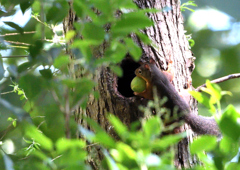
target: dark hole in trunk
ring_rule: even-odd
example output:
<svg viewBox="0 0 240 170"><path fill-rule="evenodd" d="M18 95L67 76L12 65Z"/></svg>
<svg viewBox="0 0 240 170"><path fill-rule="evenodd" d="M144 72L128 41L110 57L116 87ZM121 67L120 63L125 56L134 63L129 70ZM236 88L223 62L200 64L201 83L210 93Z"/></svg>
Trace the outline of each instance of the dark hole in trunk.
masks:
<svg viewBox="0 0 240 170"><path fill-rule="evenodd" d="M134 96L133 92L130 86L132 79L136 76L134 72L140 65L140 64L136 62L131 59L124 59L120 65L123 71L123 75L122 77L118 77L118 89L119 93L125 97L130 97Z"/></svg>

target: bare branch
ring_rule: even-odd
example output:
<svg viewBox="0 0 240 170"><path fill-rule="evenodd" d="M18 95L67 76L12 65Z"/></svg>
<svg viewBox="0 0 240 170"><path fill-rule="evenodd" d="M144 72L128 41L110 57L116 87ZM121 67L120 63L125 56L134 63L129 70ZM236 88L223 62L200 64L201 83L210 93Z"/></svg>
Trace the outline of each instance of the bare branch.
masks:
<svg viewBox="0 0 240 170"><path fill-rule="evenodd" d="M9 91L1 93L1 95L10 94L8 93L13 93L15 91L13 90L11 91Z"/></svg>
<svg viewBox="0 0 240 170"><path fill-rule="evenodd" d="M240 73L235 73L237 74L232 74L216 79L209 82L213 83L217 83L215 84L220 83L231 79L238 78L240 77ZM196 88L196 91L201 91L201 90L202 87L206 87L206 84L204 84Z"/></svg>
<svg viewBox="0 0 240 170"><path fill-rule="evenodd" d="M20 33L6 33L8 34L0 35L0 37L11 36L16 35L20 35ZM37 32L35 31L31 31L27 32L23 32L23 34L33 34Z"/></svg>
<svg viewBox="0 0 240 170"><path fill-rule="evenodd" d="M4 41L9 43L21 45L25 45L30 46L31 44L21 42L13 41L4 40Z"/></svg>

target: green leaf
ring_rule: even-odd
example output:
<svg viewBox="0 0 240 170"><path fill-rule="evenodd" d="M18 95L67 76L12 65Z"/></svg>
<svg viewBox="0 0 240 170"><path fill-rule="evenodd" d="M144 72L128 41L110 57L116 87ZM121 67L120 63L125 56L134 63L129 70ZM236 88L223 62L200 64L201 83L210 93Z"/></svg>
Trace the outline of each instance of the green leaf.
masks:
<svg viewBox="0 0 240 170"><path fill-rule="evenodd" d="M110 49L106 51L106 56L109 57L111 62L116 64L117 63L121 62L125 57L128 51L127 47L121 43L114 41L111 44Z"/></svg>
<svg viewBox="0 0 240 170"><path fill-rule="evenodd" d="M175 144L185 137L186 137L186 133L178 133L180 134L168 135L154 141L152 144L152 146L153 150L158 151L164 150L165 149L169 147L174 144Z"/></svg>
<svg viewBox="0 0 240 170"><path fill-rule="evenodd" d="M47 79L51 79L53 76L51 69L41 69L43 70L39 70L40 74L45 78Z"/></svg>
<svg viewBox="0 0 240 170"><path fill-rule="evenodd" d="M13 127L16 127L17 123L17 121L15 119L12 123Z"/></svg>
<svg viewBox="0 0 240 170"><path fill-rule="evenodd" d="M213 104L211 103L210 105L210 100L205 94L195 91L189 91L189 92L198 102L202 104L210 110L210 112L215 113L216 111L216 110Z"/></svg>
<svg viewBox="0 0 240 170"><path fill-rule="evenodd" d="M84 141L77 139L72 139L60 138L62 139L58 139L56 143L56 148L58 152L58 153L62 153L70 149L74 149L78 148L82 149L86 147L86 143Z"/></svg>
<svg viewBox="0 0 240 170"><path fill-rule="evenodd" d="M136 161L137 157L137 153L133 148L126 144L121 142L119 142L118 144L117 142L116 149L110 150L110 152L113 157L116 161L120 162L124 165L128 167L129 169L133 169L132 168L137 166L137 162Z"/></svg>
<svg viewBox="0 0 240 170"><path fill-rule="evenodd" d="M29 48L29 52L30 52L31 59L36 59L37 55L40 54L43 47L43 42L39 40L38 40L33 44L35 45L31 45Z"/></svg>
<svg viewBox="0 0 240 170"><path fill-rule="evenodd" d="M12 117L8 117L7 121L13 121L14 119Z"/></svg>
<svg viewBox="0 0 240 170"><path fill-rule="evenodd" d="M78 1L76 0L74 1L73 2L73 6L74 10L76 13L78 17L83 18L85 14L86 10L85 9L87 8L84 3L85 2L83 2L79 0Z"/></svg>
<svg viewBox="0 0 240 170"><path fill-rule="evenodd" d="M160 128L161 122L160 117L156 116L152 117L150 117L143 125L143 130L145 135L147 139L151 139L150 140L155 138L160 135L161 130Z"/></svg>
<svg viewBox="0 0 240 170"><path fill-rule="evenodd" d="M225 154L226 156L230 158L229 162L238 152L238 141L234 141L230 138L227 136L223 136L223 138L221 139L219 147L221 152Z"/></svg>
<svg viewBox="0 0 240 170"><path fill-rule="evenodd" d="M138 31L138 29L142 29L149 26L153 25L153 23L143 12L139 11L135 12L133 12L124 14L122 15L120 20L117 21L115 25L114 24L111 30L114 36L119 35L119 34L124 36L132 32Z"/></svg>
<svg viewBox="0 0 240 170"><path fill-rule="evenodd" d="M210 103L214 104L221 100L221 88L216 84L211 83L209 80L206 80L206 87L208 88L202 88L201 90L211 95L210 99Z"/></svg>
<svg viewBox="0 0 240 170"><path fill-rule="evenodd" d="M128 137L128 129L117 117L112 114L109 114L108 119L110 122L114 127L114 129L121 138L123 140L127 139Z"/></svg>
<svg viewBox="0 0 240 170"><path fill-rule="evenodd" d="M239 162L229 162L226 166L226 170L239 170L240 169L240 165Z"/></svg>
<svg viewBox="0 0 240 170"><path fill-rule="evenodd" d="M20 7L23 14L24 14L27 9L32 5L33 1L34 0L28 0L30 1L27 0L27 1L20 3Z"/></svg>
<svg viewBox="0 0 240 170"><path fill-rule="evenodd" d="M69 30L66 34L66 36L65 37L67 42L69 42L73 37L74 39L75 34L76 36L76 31L72 30Z"/></svg>
<svg viewBox="0 0 240 170"><path fill-rule="evenodd" d="M47 150L50 151L53 149L53 142L46 136L42 133L34 126L28 123L23 123L22 126L23 124L25 134L28 138L32 139L36 142L40 144L40 148L41 146L42 148Z"/></svg>
<svg viewBox="0 0 240 170"><path fill-rule="evenodd" d="M19 85L24 91L27 97L27 98L32 99L40 93L41 93L43 82L41 78L33 75L29 75L30 74L23 76L22 76L19 81Z"/></svg>
<svg viewBox="0 0 240 170"><path fill-rule="evenodd" d="M34 65L34 62L25 62L21 64L20 64L17 69L18 72L20 73L27 70L28 69Z"/></svg>
<svg viewBox="0 0 240 170"><path fill-rule="evenodd" d="M68 12L69 6L67 1L63 1L59 0L60 1L54 1L51 8L49 9L47 13L46 18L48 22L53 22L55 24L59 22L62 22L65 17L67 16Z"/></svg>
<svg viewBox="0 0 240 170"><path fill-rule="evenodd" d="M84 30L83 28L82 34L84 39L95 40L99 42L100 43L104 40L105 32L104 33L104 28L101 26L99 26L93 23L88 23L84 24Z"/></svg>
<svg viewBox="0 0 240 170"><path fill-rule="evenodd" d="M24 31L23 28L22 28L18 25L12 22L9 22L5 21L4 23L11 27L15 29L20 33L23 34Z"/></svg>
<svg viewBox="0 0 240 170"><path fill-rule="evenodd" d="M219 126L223 134L224 134L230 138L235 141L238 141L240 136L240 126L239 121L240 115L236 110L233 105L229 105L226 109L222 115L220 120L219 122Z"/></svg>
<svg viewBox="0 0 240 170"><path fill-rule="evenodd" d="M111 16L113 15L112 8L113 8L112 6L114 2L114 1L98 0L91 0L91 4L92 2L94 6L103 13L104 13Z"/></svg>
<svg viewBox="0 0 240 170"><path fill-rule="evenodd" d="M190 147L191 152L192 154L197 153L204 151L208 151L212 150L216 147L217 143L217 137L215 136L200 136L200 137L194 140Z"/></svg>
<svg viewBox="0 0 240 170"><path fill-rule="evenodd" d="M138 46L135 44L133 40L129 38L125 38L124 40L126 44L126 45L128 48L128 50L132 58L136 61L138 61L140 58L142 54L142 49Z"/></svg>
<svg viewBox="0 0 240 170"><path fill-rule="evenodd" d="M96 133L95 132L95 137L93 139L94 142L98 142L108 148L114 148L115 146L115 142L113 138L109 136L110 135L106 133L96 122L89 118L85 118L90 126L93 128Z"/></svg>
<svg viewBox="0 0 240 170"><path fill-rule="evenodd" d="M123 73L122 68L116 65L111 65L110 68L118 77L122 77L123 75Z"/></svg>
<svg viewBox="0 0 240 170"><path fill-rule="evenodd" d="M139 31L137 31L136 34L138 36L142 42L148 45L150 45L152 42L147 35Z"/></svg>
<svg viewBox="0 0 240 170"><path fill-rule="evenodd" d="M56 143L57 156L61 155L58 159L54 161L59 166L63 166L67 168L65 169L87 169L85 166L84 161L86 158L87 154L85 148L86 145L84 141L77 139L70 139L60 138Z"/></svg>
<svg viewBox="0 0 240 170"><path fill-rule="evenodd" d="M54 60L54 64L53 64L55 68L61 69L67 66L68 66L68 65L70 61L70 59L68 55L62 55L58 57Z"/></svg>

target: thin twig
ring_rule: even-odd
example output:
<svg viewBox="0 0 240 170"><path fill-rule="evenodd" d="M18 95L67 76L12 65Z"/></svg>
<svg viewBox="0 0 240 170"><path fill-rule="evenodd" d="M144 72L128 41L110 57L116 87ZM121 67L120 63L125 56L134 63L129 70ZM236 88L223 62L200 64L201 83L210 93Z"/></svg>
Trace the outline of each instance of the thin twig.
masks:
<svg viewBox="0 0 240 170"><path fill-rule="evenodd" d="M1 95L10 94L8 93L13 93L15 91L13 90L14 91L9 91L1 93Z"/></svg>
<svg viewBox="0 0 240 170"><path fill-rule="evenodd" d="M13 41L4 40L4 41L12 44L25 45L30 46L31 44L21 42Z"/></svg>
<svg viewBox="0 0 240 170"><path fill-rule="evenodd" d="M65 126L66 138L70 139L71 138L70 127L70 123L69 125L70 119L70 112L71 114L69 99L68 89L66 89L65 95L64 95L66 99L65 104Z"/></svg>
<svg viewBox="0 0 240 170"><path fill-rule="evenodd" d="M12 48L17 48L28 49L30 47L23 46L19 46L7 45L7 47Z"/></svg>
<svg viewBox="0 0 240 170"><path fill-rule="evenodd" d="M9 126L8 124L8 127L4 130L0 132L0 142L8 132L14 129L14 125L13 127L12 122Z"/></svg>
<svg viewBox="0 0 240 170"><path fill-rule="evenodd" d="M98 143L95 143L87 145L87 147L89 147L100 144L100 142L96 142Z"/></svg>
<svg viewBox="0 0 240 170"><path fill-rule="evenodd" d="M213 83L217 83L215 84L220 83L231 79L238 78L240 77L240 73L235 73L237 74L232 74L216 79L209 82ZM196 91L201 91L201 90L202 87L206 87L206 84L204 84L196 88Z"/></svg>
<svg viewBox="0 0 240 170"><path fill-rule="evenodd" d="M11 36L16 35L20 35L20 33L6 33L8 34L0 35L0 37ZM35 31L31 31L27 32L23 32L23 34L33 34L37 32Z"/></svg>
<svg viewBox="0 0 240 170"><path fill-rule="evenodd" d="M20 55L17 55L15 56L3 56L0 58L24 58L29 56Z"/></svg>
<svg viewBox="0 0 240 170"><path fill-rule="evenodd" d="M63 155L60 155L56 157L51 160L51 162L52 162L57 159L61 157Z"/></svg>

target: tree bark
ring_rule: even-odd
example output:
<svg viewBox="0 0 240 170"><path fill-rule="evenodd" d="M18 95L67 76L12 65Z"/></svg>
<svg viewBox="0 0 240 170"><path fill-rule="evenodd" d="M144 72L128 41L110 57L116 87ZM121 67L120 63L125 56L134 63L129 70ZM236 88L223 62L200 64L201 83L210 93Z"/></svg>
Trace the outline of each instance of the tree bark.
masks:
<svg viewBox="0 0 240 170"><path fill-rule="evenodd" d="M188 41L184 33L183 20L180 9L180 0L135 0L135 3L141 8L151 8L162 9L169 7L170 9L164 12L150 13L148 15L154 22L154 26L145 29L144 32L152 41L155 46L150 46L144 45L134 34L130 36L142 47L143 55L140 61L148 61L150 57L155 60L159 68L166 71L169 62L173 62L173 68L174 76L173 83L178 91L188 88L192 89L191 82L191 74L194 68L193 57L189 47ZM98 91L100 95L98 101L92 96L90 96L86 110L78 109L76 112L76 121L84 127L89 128L85 121L82 119L83 115L91 118L97 122L110 134L114 137L114 132L113 128L104 115L110 112L118 117L123 123L127 125L143 116L138 107L145 104L146 100L133 96L133 93L130 88L130 84L131 80L134 76L134 70L140 65L131 60L126 55L126 59L122 62L121 66L124 72L123 78L119 78L111 72L109 68L103 67L99 68L98 72L92 77L98 84L94 90ZM188 137L179 142L176 148L176 156L174 164L178 168L187 168L192 166L197 160L189 154L189 144L191 141L194 134L188 131ZM94 153L95 157L88 160L93 169L98 169L102 156L99 148L95 147L89 147L88 149L90 153ZM65 33L68 30L73 29L72 23L76 17L70 9L68 18L65 19L64 23ZM197 105L195 100L191 99L190 104L193 113L197 114ZM180 127L180 131L185 131L190 128L186 125Z"/></svg>

